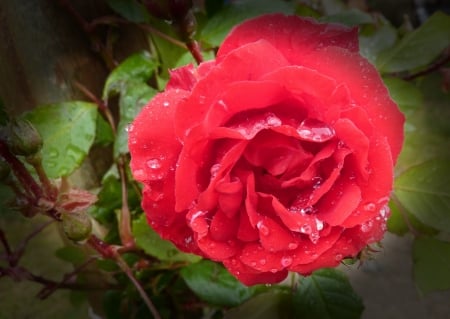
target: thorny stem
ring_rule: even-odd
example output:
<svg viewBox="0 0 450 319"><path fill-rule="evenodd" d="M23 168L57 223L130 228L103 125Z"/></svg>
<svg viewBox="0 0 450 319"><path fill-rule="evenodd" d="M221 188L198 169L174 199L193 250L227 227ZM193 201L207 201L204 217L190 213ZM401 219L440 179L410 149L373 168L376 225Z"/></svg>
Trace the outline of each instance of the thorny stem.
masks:
<svg viewBox="0 0 450 319"><path fill-rule="evenodd" d="M114 253L114 258L119 266L125 273L132 282L138 291L141 297L142 298L155 319L161 319L161 318L156 308L137 279L136 278L129 267L116 250Z"/></svg>
<svg viewBox="0 0 450 319"><path fill-rule="evenodd" d="M15 175L22 185L27 192L32 194L36 202L43 196L43 192L41 188L30 174L22 162L17 159L9 150L7 146L4 142L0 140L0 154L10 166Z"/></svg>
<svg viewBox="0 0 450 319"><path fill-rule="evenodd" d="M117 264L128 277L138 291L141 297L144 301L155 319L161 319L161 318L157 310L149 298L141 285L137 279L136 279L131 270L124 260L122 258L119 252L120 248L114 247L104 242L100 239L94 235L91 235L88 240L88 244L92 247L103 256L103 258L115 260Z"/></svg>

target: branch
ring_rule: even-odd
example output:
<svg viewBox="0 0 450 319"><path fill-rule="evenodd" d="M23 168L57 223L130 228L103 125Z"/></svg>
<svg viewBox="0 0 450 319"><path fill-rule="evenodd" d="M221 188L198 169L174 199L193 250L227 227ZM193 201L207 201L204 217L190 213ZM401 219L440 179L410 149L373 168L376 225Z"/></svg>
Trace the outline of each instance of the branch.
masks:
<svg viewBox="0 0 450 319"><path fill-rule="evenodd" d="M421 76L423 76L433 72L439 69L450 61L450 48L447 48L444 52L443 57L442 57L434 63L429 66L423 70L422 70L418 72L407 75L401 78L408 81L409 81Z"/></svg>

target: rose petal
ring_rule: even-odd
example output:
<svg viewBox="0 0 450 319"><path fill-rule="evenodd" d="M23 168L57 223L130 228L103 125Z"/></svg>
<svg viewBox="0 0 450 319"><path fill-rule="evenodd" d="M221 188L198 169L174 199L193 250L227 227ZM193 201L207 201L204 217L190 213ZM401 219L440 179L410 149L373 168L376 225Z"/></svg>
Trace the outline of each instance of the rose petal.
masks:
<svg viewBox="0 0 450 319"><path fill-rule="evenodd" d="M235 241L222 242L213 240L210 236L205 236L197 239L196 241L199 248L203 253L205 255L210 259L218 261L222 261L235 255L239 251L239 247Z"/></svg>
<svg viewBox="0 0 450 319"><path fill-rule="evenodd" d="M197 82L188 99L184 100L177 109L177 113L175 117L175 126L178 137L184 139L186 133L189 129L203 121L206 115L210 110L215 101L220 101L216 97L221 95L229 84L243 81L256 80L266 73L274 69L287 65L287 62L281 53L275 48L271 46L268 42L263 40L245 45L238 48L229 54L212 68L210 72ZM251 94L241 95L241 98L251 97Z"/></svg>
<svg viewBox="0 0 450 319"><path fill-rule="evenodd" d="M273 252L288 250L292 249L293 245L295 245L295 239L289 231L284 227L280 225L272 219L264 216L258 223L257 226L259 233L261 246L268 251Z"/></svg>
<svg viewBox="0 0 450 319"><path fill-rule="evenodd" d="M170 89L181 89L191 91L196 83L197 83L197 79L195 74L195 70L192 64L191 64L175 69L169 71L170 75L170 78L166 86L166 91Z"/></svg>
<svg viewBox="0 0 450 319"><path fill-rule="evenodd" d="M211 222L209 230L211 239L222 242L235 238L238 229L239 223L239 216L234 216L230 218L223 212L219 209L214 215Z"/></svg>
<svg viewBox="0 0 450 319"><path fill-rule="evenodd" d="M266 284L272 284L280 282L286 278L289 273L285 270L273 273L271 272L263 272L257 271L248 266L243 263L237 258L231 258L223 261L224 266L240 281L246 285Z"/></svg>
<svg viewBox="0 0 450 319"><path fill-rule="evenodd" d="M240 212L240 219L239 226L237 234L237 238L242 241L246 242L250 242L255 241L259 239L259 232L256 227L252 226L250 222L249 218L245 211Z"/></svg>
<svg viewBox="0 0 450 319"><path fill-rule="evenodd" d="M234 28L224 40L217 54L218 61L225 58L232 50L248 43L257 41L263 37L284 54L291 64L298 65L302 65L303 56L318 48L330 46L338 46L354 52L358 52L358 32L357 28L350 28L336 24L320 24L311 20L294 16L286 16L282 14L271 14L248 20Z"/></svg>

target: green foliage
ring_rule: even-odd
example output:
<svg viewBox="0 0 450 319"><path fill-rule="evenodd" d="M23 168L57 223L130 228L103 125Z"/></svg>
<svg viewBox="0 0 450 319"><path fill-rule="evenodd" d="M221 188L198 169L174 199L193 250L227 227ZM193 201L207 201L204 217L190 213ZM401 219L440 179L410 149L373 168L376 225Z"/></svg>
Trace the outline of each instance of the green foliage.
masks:
<svg viewBox="0 0 450 319"><path fill-rule="evenodd" d="M398 72L412 70L426 65L436 59L442 51L450 45L450 16L440 12L437 12L431 17L421 26L401 39L394 47L383 52L377 59L376 64L379 70L386 73L391 72Z"/></svg>
<svg viewBox="0 0 450 319"><path fill-rule="evenodd" d="M150 228L144 214L143 214L133 222L133 235L138 246L142 248L146 253L157 258L162 261L178 262L182 261L189 262L195 262L201 259L201 258L195 255L180 252L171 242L162 239L154 230Z"/></svg>
<svg viewBox="0 0 450 319"><path fill-rule="evenodd" d="M349 26L354 26L368 24L372 24L374 21L371 15L365 12L361 11L357 9L348 9L350 10L345 10L335 14L323 17L323 18L319 19L324 22L340 23Z"/></svg>
<svg viewBox="0 0 450 319"><path fill-rule="evenodd" d="M222 10L209 19L201 31L199 38L205 45L212 47L216 47L220 45L225 37L235 25L247 19L266 13L274 13L278 12L282 13L291 14L294 12L294 7L290 4L282 1L264 0L243 0L239 1L234 1L224 6Z"/></svg>
<svg viewBox="0 0 450 319"><path fill-rule="evenodd" d="M450 289L450 243L427 237L420 237L415 239L413 247L414 273L415 282L420 290L424 293L428 293L432 291Z"/></svg>
<svg viewBox="0 0 450 319"><path fill-rule="evenodd" d="M251 287L247 287L241 283L219 264L206 260L201 261L190 265L181 270L181 275L191 290L195 292L201 299L213 305L220 306L235 306L240 304L251 297L262 288L257 286Z"/></svg>
<svg viewBox="0 0 450 319"><path fill-rule="evenodd" d="M291 293L286 289L282 289L274 286L273 288L266 292L259 294L243 303L239 306L231 309L224 314L224 319L280 319L293 318L292 314Z"/></svg>
<svg viewBox="0 0 450 319"><path fill-rule="evenodd" d="M382 51L387 49L393 46L397 39L397 30L388 22L382 19L375 27L370 30L363 33L360 33L359 38L360 53L365 57L372 63L374 64L378 56Z"/></svg>
<svg viewBox="0 0 450 319"><path fill-rule="evenodd" d="M450 230L450 166L448 160L435 159L410 168L397 178L395 182L395 194L405 208L424 224L431 226L439 230L446 231Z"/></svg>
<svg viewBox="0 0 450 319"><path fill-rule="evenodd" d="M77 264L81 263L85 258L85 253L79 248L78 248L74 246L65 246L60 248L55 251L55 256L65 261L70 263Z"/></svg>
<svg viewBox="0 0 450 319"><path fill-rule="evenodd" d="M49 177L54 178L70 175L82 163L94 141L96 128L97 108L95 104L79 101L72 101L38 107L24 116L37 128L43 139L44 143L42 150L43 165L45 170Z"/></svg>
<svg viewBox="0 0 450 319"><path fill-rule="evenodd" d="M145 7L140 3L135 0L107 0L108 5L116 12L123 17L130 21L137 23L148 22L150 19L149 13L147 12Z"/></svg>
<svg viewBox="0 0 450 319"><path fill-rule="evenodd" d="M359 318L364 308L362 301L353 290L346 276L340 271L333 269L322 269L314 272L312 275L300 279L298 288L294 295L294 304L295 312L298 318L311 319L344 319Z"/></svg>

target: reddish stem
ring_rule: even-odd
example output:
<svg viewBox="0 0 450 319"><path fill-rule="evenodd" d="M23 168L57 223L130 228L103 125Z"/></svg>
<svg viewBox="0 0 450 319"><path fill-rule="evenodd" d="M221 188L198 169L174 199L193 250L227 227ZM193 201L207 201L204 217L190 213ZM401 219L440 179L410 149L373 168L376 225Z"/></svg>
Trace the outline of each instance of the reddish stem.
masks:
<svg viewBox="0 0 450 319"><path fill-rule="evenodd" d="M94 235L91 235L88 240L87 243L98 252L102 255L103 258L108 259L113 259L115 255L114 249L108 244L103 241Z"/></svg>
<svg viewBox="0 0 450 319"><path fill-rule="evenodd" d="M24 188L26 190L30 193L34 195L35 202L37 202L39 198L43 197L43 191L40 186L34 179L30 174L22 162L15 157L9 150L5 142L0 139L0 154L10 166L15 175L20 182Z"/></svg>
<svg viewBox="0 0 450 319"><path fill-rule="evenodd" d="M190 41L186 43L188 49L194 58L198 65L204 61L203 56L201 52L200 47L197 41L193 40Z"/></svg>
<svg viewBox="0 0 450 319"><path fill-rule="evenodd" d="M128 204L128 196L127 177L125 171L125 162L123 156L120 156L117 165L120 177L121 182L122 198L122 205L121 212L119 220L119 232L122 244L126 248L135 248L135 242L132 234L131 225L131 215Z"/></svg>

